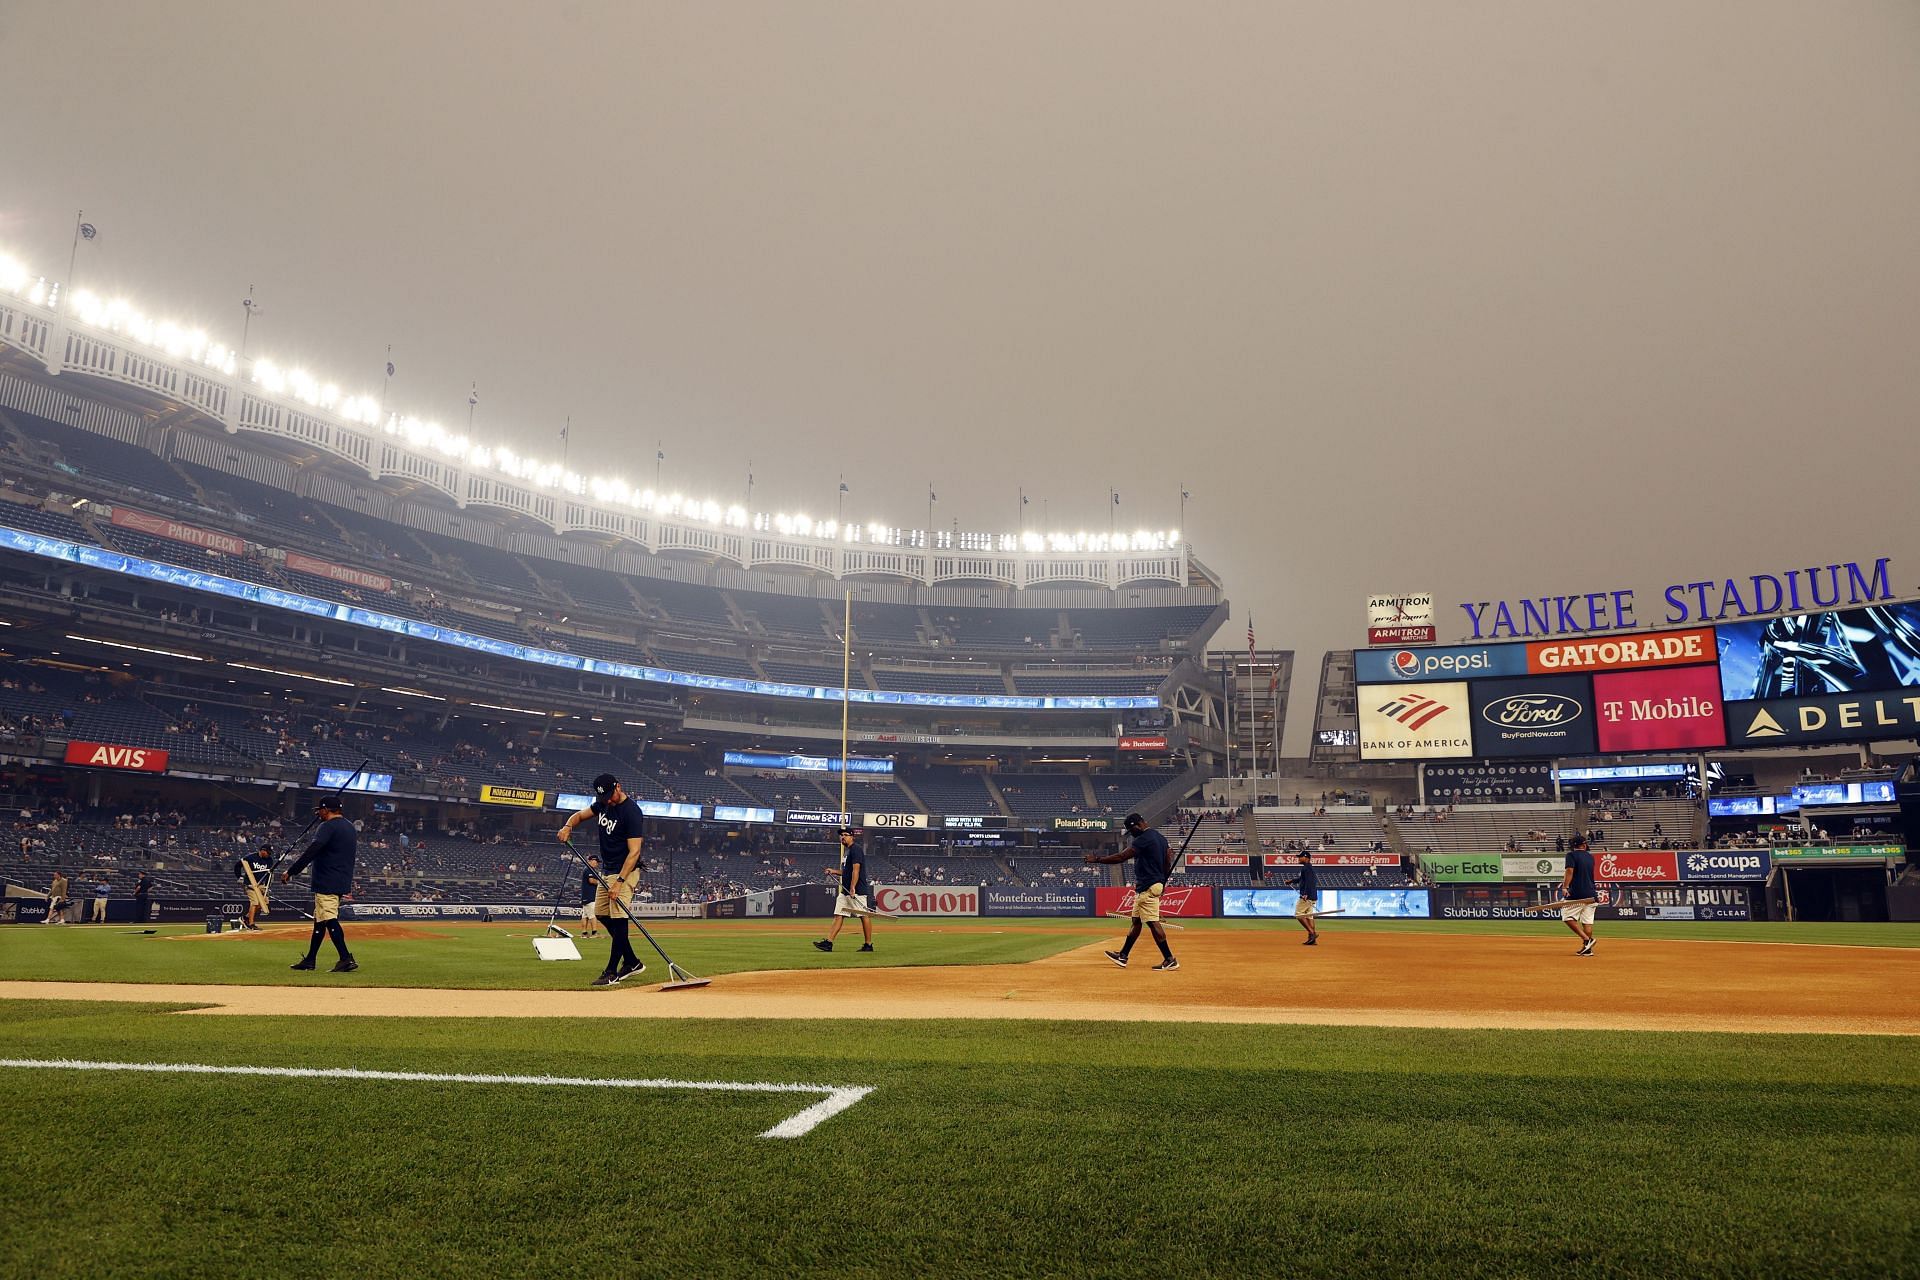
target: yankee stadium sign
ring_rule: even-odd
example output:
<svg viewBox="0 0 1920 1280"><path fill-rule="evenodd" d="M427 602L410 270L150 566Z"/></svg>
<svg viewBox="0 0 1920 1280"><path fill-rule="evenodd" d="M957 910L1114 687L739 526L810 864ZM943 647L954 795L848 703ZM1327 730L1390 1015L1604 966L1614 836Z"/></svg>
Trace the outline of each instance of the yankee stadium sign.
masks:
<svg viewBox="0 0 1920 1280"><path fill-rule="evenodd" d="M1467 616L1473 640L1522 639L1636 629L1648 625L1675 626L1867 604L1893 598L1887 557L1880 557L1865 570L1856 562L1727 578L1669 584L1662 593L1666 612L1657 622L1635 618L1636 593L1631 589L1460 603L1457 607Z"/></svg>

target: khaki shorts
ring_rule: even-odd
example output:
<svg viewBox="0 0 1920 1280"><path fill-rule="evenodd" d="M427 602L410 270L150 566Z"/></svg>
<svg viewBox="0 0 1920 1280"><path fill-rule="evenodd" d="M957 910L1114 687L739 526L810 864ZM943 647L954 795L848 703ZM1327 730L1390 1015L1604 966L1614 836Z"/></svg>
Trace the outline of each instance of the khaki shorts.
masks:
<svg viewBox="0 0 1920 1280"><path fill-rule="evenodd" d="M1132 919L1144 922L1158 922L1161 918L1161 901L1164 889L1164 883L1156 883L1147 889L1136 892L1133 907L1130 914Z"/></svg>
<svg viewBox="0 0 1920 1280"><path fill-rule="evenodd" d="M262 915L269 914L270 905L266 890L262 887L255 886L248 889L247 894L249 905L257 910L257 913Z"/></svg>
<svg viewBox="0 0 1920 1280"><path fill-rule="evenodd" d="M837 894L834 915L838 917L851 917L869 913L868 896L864 894L850 894L842 892Z"/></svg>
<svg viewBox="0 0 1920 1280"><path fill-rule="evenodd" d="M607 877L601 881L597 889L593 909L594 914L603 919L627 919L635 885L620 877ZM616 897L622 909L618 913L613 909ZM613 888L613 896L609 896L608 885Z"/></svg>
<svg viewBox="0 0 1920 1280"><path fill-rule="evenodd" d="M1293 914L1296 918L1303 917L1309 917L1316 913L1317 909L1316 899L1304 895L1297 898Z"/></svg>
<svg viewBox="0 0 1920 1280"><path fill-rule="evenodd" d="M592 902L582 903L580 910L580 921L591 929L596 921L596 904Z"/></svg>
<svg viewBox="0 0 1920 1280"><path fill-rule="evenodd" d="M1594 922L1596 913L1596 904L1589 903L1584 905L1564 907L1560 908L1560 918L1564 921L1590 925Z"/></svg>
<svg viewBox="0 0 1920 1280"><path fill-rule="evenodd" d="M313 919L317 923L324 923L339 919L341 895L316 893L314 897Z"/></svg>

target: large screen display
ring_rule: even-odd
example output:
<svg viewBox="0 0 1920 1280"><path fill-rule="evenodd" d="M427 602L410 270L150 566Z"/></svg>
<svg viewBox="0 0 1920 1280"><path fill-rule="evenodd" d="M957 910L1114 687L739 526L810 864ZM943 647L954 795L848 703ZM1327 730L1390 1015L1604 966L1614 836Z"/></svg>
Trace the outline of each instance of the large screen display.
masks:
<svg viewBox="0 0 1920 1280"><path fill-rule="evenodd" d="M828 772L838 773L841 769L841 758L800 754L784 754L728 750L723 753L723 763L728 766L793 771ZM895 762L889 758L848 757L846 772L858 774L892 774Z"/></svg>
<svg viewBox="0 0 1920 1280"><path fill-rule="evenodd" d="M314 787L318 789L379 793L391 792L393 783L392 775L384 773L356 772L341 768L324 768L318 770Z"/></svg>
<svg viewBox="0 0 1920 1280"><path fill-rule="evenodd" d="M1920 603L1907 602L1722 625L1719 629L1720 665L1723 695L1728 700L1762 700L1890 690L1920 686Z"/></svg>

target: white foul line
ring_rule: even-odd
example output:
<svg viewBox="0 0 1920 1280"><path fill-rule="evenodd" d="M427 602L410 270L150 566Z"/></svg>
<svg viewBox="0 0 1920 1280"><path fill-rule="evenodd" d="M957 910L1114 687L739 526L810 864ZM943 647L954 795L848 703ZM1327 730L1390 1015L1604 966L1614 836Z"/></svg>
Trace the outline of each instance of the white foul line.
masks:
<svg viewBox="0 0 1920 1280"><path fill-rule="evenodd" d="M413 1082L663 1089L755 1093L821 1093L827 1096L758 1136L766 1138L795 1138L805 1135L821 1123L847 1109L874 1091L872 1086L828 1086L823 1084L567 1077L555 1076L384 1071L347 1068L262 1067L185 1063L137 1063L63 1059L45 1060L0 1058L0 1068L34 1068L83 1071L111 1071Z"/></svg>

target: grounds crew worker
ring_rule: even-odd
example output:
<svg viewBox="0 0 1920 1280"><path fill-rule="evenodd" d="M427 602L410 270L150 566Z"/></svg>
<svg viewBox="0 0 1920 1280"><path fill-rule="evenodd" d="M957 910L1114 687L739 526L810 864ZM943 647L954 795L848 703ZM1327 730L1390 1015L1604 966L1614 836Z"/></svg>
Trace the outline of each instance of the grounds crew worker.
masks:
<svg viewBox="0 0 1920 1280"><path fill-rule="evenodd" d="M1164 959L1155 970L1178 970L1179 964L1171 952L1160 918L1161 899L1171 871L1171 856L1167 841L1161 833L1147 826L1140 813L1129 813L1124 820L1125 831L1133 837L1128 849L1104 856L1089 854L1082 860L1089 864L1110 864L1134 860L1136 885L1131 928L1121 950L1103 953L1119 967L1126 967L1131 949L1139 937L1143 923L1147 925Z"/></svg>
<svg viewBox="0 0 1920 1280"><path fill-rule="evenodd" d="M840 828L839 840L842 850L838 892L833 921L827 937L813 942L814 948L829 953L847 915L858 915L861 921L863 937L861 952L873 952L869 895L870 891L864 850L857 842L852 828Z"/></svg>
<svg viewBox="0 0 1920 1280"><path fill-rule="evenodd" d="M268 889L272 876L273 853L270 846L263 843L256 852L244 855L234 863L236 878L246 886L247 907L244 919L244 928L257 931L256 916L271 914Z"/></svg>
<svg viewBox="0 0 1920 1280"><path fill-rule="evenodd" d="M1295 918L1306 930L1308 935L1303 945L1317 945L1317 929L1313 918L1317 910L1317 872L1312 862L1310 851L1303 849L1298 852L1300 868L1299 874L1293 884L1298 894L1294 911Z"/></svg>
<svg viewBox="0 0 1920 1280"><path fill-rule="evenodd" d="M69 899L69 882L63 871L55 868L49 887L46 914L41 923L52 924L64 922L64 915Z"/></svg>
<svg viewBox="0 0 1920 1280"><path fill-rule="evenodd" d="M583 936L591 938L597 936L595 908L601 873L600 861L597 855L589 855L586 861L586 868L583 872L580 890L580 922L583 927Z"/></svg>
<svg viewBox="0 0 1920 1280"><path fill-rule="evenodd" d="M351 892L358 835L352 824L343 817L339 799L330 796L316 804L316 814L322 819L309 846L290 868L280 874L281 883L287 883L310 863L314 864L314 924L306 957L289 967L295 970L313 970L323 935L330 938L339 956L332 972L352 972L359 967L348 951L339 918L340 899Z"/></svg>
<svg viewBox="0 0 1920 1280"><path fill-rule="evenodd" d="M1594 859L1585 836L1577 834L1571 841L1566 855L1561 895L1563 899L1587 899L1582 905L1561 907L1561 920L1583 941L1577 956L1592 956L1595 941L1592 925L1596 915L1594 900L1597 896L1594 874Z"/></svg>
<svg viewBox="0 0 1920 1280"><path fill-rule="evenodd" d="M598 831L600 857L606 869L619 865L618 873L599 877L593 912L605 924L612 941L607 968L591 985L608 987L645 970L645 965L630 944L630 906L642 867L644 815L613 774L601 774L592 782L595 799L589 807L573 814L558 832L562 842L569 842L573 829L591 815Z"/></svg>

